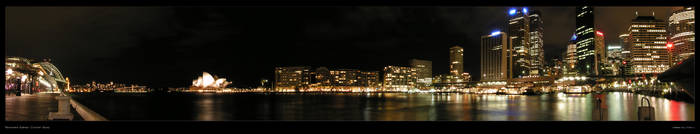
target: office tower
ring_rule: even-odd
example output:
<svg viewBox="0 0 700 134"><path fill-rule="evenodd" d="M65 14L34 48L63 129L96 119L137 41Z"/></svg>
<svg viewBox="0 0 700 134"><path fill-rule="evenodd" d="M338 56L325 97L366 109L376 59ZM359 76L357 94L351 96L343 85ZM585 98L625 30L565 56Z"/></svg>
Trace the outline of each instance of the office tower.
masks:
<svg viewBox="0 0 700 134"><path fill-rule="evenodd" d="M410 62L411 67L415 69L416 71L416 75L417 81L416 86L420 89L429 89L432 83L432 62L427 60L412 59Z"/></svg>
<svg viewBox="0 0 700 134"><path fill-rule="evenodd" d="M511 43L513 54L509 55L514 64L511 69L513 73L512 77L521 77L529 75L529 71L531 68L531 55L529 54L530 46L530 18L528 15L528 8L517 9L513 8L508 11L508 19L507 34L509 37L509 42Z"/></svg>
<svg viewBox="0 0 700 134"><path fill-rule="evenodd" d="M653 16L637 16L632 22L628 30L631 49L631 59L630 63L632 67L632 73L635 74L660 73L669 68L670 62L670 56L669 51L666 46L667 42L667 34L666 27L667 23L662 20L657 19Z"/></svg>
<svg viewBox="0 0 700 134"><path fill-rule="evenodd" d="M462 47L458 46L454 46L450 48L450 70L450 74L457 76L463 73L463 66L464 68L463 59L463 53L464 51Z"/></svg>
<svg viewBox="0 0 700 134"><path fill-rule="evenodd" d="M507 80L508 78L512 78L512 72L509 70L512 65L512 62L509 63L508 57L510 48L508 44L508 35L503 32L498 31L492 33L488 35L481 36L481 45L480 52L481 58L480 62L481 68L480 67L481 75L481 81L494 81Z"/></svg>
<svg viewBox="0 0 700 134"><path fill-rule="evenodd" d="M609 45L607 48L607 61L608 65L606 65L606 70L610 70L611 71L609 75L617 76L621 74L623 65L622 63L623 61L622 52L623 50L621 46L615 46Z"/></svg>
<svg viewBox="0 0 700 134"><path fill-rule="evenodd" d="M622 52L621 50L622 59L621 72L620 70L621 75L625 76L632 75L632 73L631 64L628 64L631 60L632 55L631 57L632 44L630 44L630 40L629 33L626 33L619 35L620 43L622 46Z"/></svg>
<svg viewBox="0 0 700 134"><path fill-rule="evenodd" d="M677 8L673 8L673 14L669 18L669 26L668 30L670 39L669 40L672 44L671 48L673 57L672 56L672 60L675 64L685 59L694 54L695 43L694 40L694 7L679 7Z"/></svg>
<svg viewBox="0 0 700 134"><path fill-rule="evenodd" d="M575 69L578 59L576 55L576 42L577 36L574 34L571 39L568 43L566 51L564 56L563 59L564 60L563 73L569 75L575 74L577 72Z"/></svg>
<svg viewBox="0 0 700 134"><path fill-rule="evenodd" d="M406 91L415 87L416 79L416 70L410 67L390 66L388 66L384 68L384 77L383 86L385 90L392 91Z"/></svg>
<svg viewBox="0 0 700 134"><path fill-rule="evenodd" d="M623 58L622 54L623 48L622 50L622 46L614 45L609 45L607 48L607 57L608 59L621 60Z"/></svg>
<svg viewBox="0 0 700 134"><path fill-rule="evenodd" d="M274 89L278 91L292 91L297 90L301 88L303 88L309 84L310 77L308 76L310 68L311 67L307 67L298 66L294 67L276 67L275 70L275 85Z"/></svg>
<svg viewBox="0 0 700 134"><path fill-rule="evenodd" d="M543 39L543 22L541 14L539 10L533 10L529 15L530 25L529 36L530 50L529 50L531 58L531 64L530 75L541 76L545 73L543 72L545 65L544 55L543 44L544 46Z"/></svg>
<svg viewBox="0 0 700 134"><path fill-rule="evenodd" d="M593 8L589 6L576 7L576 37L577 35L576 45L577 51L576 49L577 62L575 67L579 74L584 75L597 75L598 70L596 66L595 49L595 39L594 25Z"/></svg>
<svg viewBox="0 0 700 134"><path fill-rule="evenodd" d="M633 45L629 44L629 34L627 33L625 33L618 36L620 40L619 41L621 45L622 49L621 55L622 53L622 58L625 60L629 60L631 58L631 54L630 51L632 47L631 46Z"/></svg>
<svg viewBox="0 0 700 134"><path fill-rule="evenodd" d="M594 57L596 60L594 63L594 70L598 70L595 73L595 75L600 75L602 74L600 70L602 70L603 67L606 66L607 62L606 47L604 37L604 33L598 30L596 30L595 41L595 53Z"/></svg>

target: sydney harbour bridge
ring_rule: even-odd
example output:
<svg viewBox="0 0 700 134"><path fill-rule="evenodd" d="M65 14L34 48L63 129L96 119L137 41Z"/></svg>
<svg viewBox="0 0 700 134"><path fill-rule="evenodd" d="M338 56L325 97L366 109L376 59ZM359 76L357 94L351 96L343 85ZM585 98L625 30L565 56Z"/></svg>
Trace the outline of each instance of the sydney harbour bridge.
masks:
<svg viewBox="0 0 700 134"><path fill-rule="evenodd" d="M18 57L6 57L5 76L6 76L5 83L5 94L10 93L18 95L25 94L30 94L42 92L62 92L69 88L69 82L68 78L64 77L60 71L53 65L49 59L38 60L34 59Z"/></svg>

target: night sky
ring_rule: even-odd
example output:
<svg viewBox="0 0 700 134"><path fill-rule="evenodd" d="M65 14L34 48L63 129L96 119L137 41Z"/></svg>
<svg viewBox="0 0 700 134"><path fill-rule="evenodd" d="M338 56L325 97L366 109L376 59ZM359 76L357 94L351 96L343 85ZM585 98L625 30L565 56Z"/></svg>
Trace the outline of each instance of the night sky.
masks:
<svg viewBox="0 0 700 134"><path fill-rule="evenodd" d="M391 65L408 66L409 58L432 60L434 74L443 74L448 72L449 47L457 45L465 48L465 71L473 74L479 74L479 54L480 36L505 28L507 7L215 7L7 7L6 12L6 55L34 58L51 58L54 64L76 85L92 81L140 84L158 88L187 86L204 71L226 78L239 87L257 86L261 78L273 79L273 69L277 66L325 66L331 69L360 69L370 71L381 71L384 66ZM529 7L541 11L544 22L545 59L550 62L552 58L559 58L575 29L575 7ZM606 7L595 10L596 22L606 34L606 42L619 42L616 36L626 30L636 10L648 12L649 8L618 7ZM670 14L670 8L653 7L657 16L666 20Z"/></svg>

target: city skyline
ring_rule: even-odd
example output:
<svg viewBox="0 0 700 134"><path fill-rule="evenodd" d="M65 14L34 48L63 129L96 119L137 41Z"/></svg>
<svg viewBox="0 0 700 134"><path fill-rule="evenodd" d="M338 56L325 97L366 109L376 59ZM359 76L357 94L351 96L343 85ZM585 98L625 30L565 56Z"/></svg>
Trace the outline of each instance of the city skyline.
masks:
<svg viewBox="0 0 700 134"><path fill-rule="evenodd" d="M261 11L263 15L276 15L277 12L258 9L226 9L202 10L187 8L168 11L169 8L136 8L150 12L137 16L161 18L127 23L112 22L105 24L106 20L115 19L107 17L93 19L94 22L64 23L75 28L84 26L94 28L86 31L77 30L81 34L100 33L101 28L122 33L115 37L105 37L109 35L85 35L88 39L77 41L71 41L39 38L38 43L48 43L56 40L56 45L74 49L71 53L51 52L47 53L15 51L27 46L41 45L23 38L8 38L6 50L8 56L24 56L38 58L50 58L77 83L88 82L93 80L152 85L156 87L169 86L185 86L201 72L210 72L231 78L236 86L256 86L261 78L272 79L272 68L280 66L326 66L330 68L354 68L362 70L380 71L384 67L390 65L408 66L407 60L417 58L434 62L433 75L448 73L446 48L457 45L465 48L464 62L479 62L479 56L477 51L479 47L480 36L489 34L494 30L504 30L507 7L497 8L361 8L275 9L283 11L292 11L291 15L304 13L309 14L302 22L313 20L320 25L297 22L280 26L269 26L281 23L263 21L262 25L244 21L240 22L230 16L241 15L236 11L245 10ZM545 62L560 56L566 46L570 34L565 34L565 38L556 37L560 31L551 32L547 29L559 29L549 24L561 21L571 21L569 27L560 30L573 33L573 21L574 7L556 8L529 7L541 11L544 24L544 36ZM306 31L305 36L293 36L280 39L289 40L288 45L272 45L276 48L249 45L241 47L233 47L226 43L271 42L268 44L284 44L286 41L271 41L263 37L269 34L273 37L283 37L289 35L285 30L294 31L299 29ZM179 21L163 23L173 27L163 26L154 28L154 31L139 35L138 31L118 30L117 28L147 27L170 19ZM100 43L100 40L107 40L102 49L91 54L84 51L94 49L80 44ZM77 18L100 14L87 13L78 8L63 13L84 13L74 14ZM457 11L462 14L467 11L490 12L485 15L475 13L465 18L448 11ZM479 66L465 65L465 72L479 75ZM335 15L331 13L323 14L313 14L324 9L340 15L330 20L318 19ZM16 32L10 25L20 25L8 18L8 33ZM130 14L118 11L102 10L105 14L119 15ZM275 19L246 16L260 22L267 19ZM174 63L186 61L196 65L179 65ZM8 8L8 17L19 17L12 14L13 8ZM468 21L464 18L486 19L486 21ZM82 54L96 57L77 59ZM399 26L387 28L380 27L398 23ZM250 27L263 28L259 30L246 31ZM201 21L187 20L199 17L205 18ZM164 75L177 76L173 78L156 77ZM299 25L307 25L304 29L292 27ZM65 45L66 42L81 42L77 44ZM172 13L172 16L158 14L164 12ZM341 42L360 38L352 43ZM34 15L41 15L42 11L34 11ZM561 14L571 19L559 19ZM220 28L236 29L232 31L220 30ZM607 37L605 41L614 40L618 38ZM77 71L83 69L88 66L86 73ZM242 23L241 27L228 25ZM359 32L355 32L355 26L360 26ZM331 50L328 52L318 52L318 50ZM482 17L495 15L504 17ZM438 24L449 24L443 28ZM300 52L285 52L285 50L292 50ZM135 74L149 74L140 77ZM551 14L558 17L547 18ZM165 32L171 35L158 35ZM327 46L338 42L339 45ZM669 17L657 17L664 20ZM483 25L487 28L475 28ZM177 74L168 74L172 72L181 72ZM120 41L120 36L127 40ZM131 46L135 41L138 46ZM421 26L416 29L410 26ZM275 29L282 33L274 33ZM264 45L269 43L254 43ZM297 39L314 37L310 39ZM25 26L32 24L21 24Z"/></svg>

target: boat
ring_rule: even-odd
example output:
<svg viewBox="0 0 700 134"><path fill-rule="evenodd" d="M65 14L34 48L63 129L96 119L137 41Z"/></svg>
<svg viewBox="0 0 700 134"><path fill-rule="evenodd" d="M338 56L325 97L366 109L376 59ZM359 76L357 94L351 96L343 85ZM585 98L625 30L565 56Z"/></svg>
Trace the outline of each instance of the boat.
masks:
<svg viewBox="0 0 700 134"><path fill-rule="evenodd" d="M566 87L564 93L571 94L583 94L590 93L591 91L591 87L587 85L582 85L584 86L570 86Z"/></svg>

